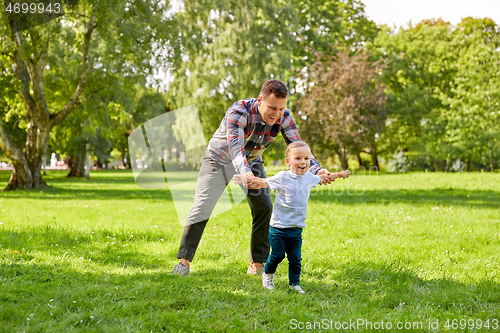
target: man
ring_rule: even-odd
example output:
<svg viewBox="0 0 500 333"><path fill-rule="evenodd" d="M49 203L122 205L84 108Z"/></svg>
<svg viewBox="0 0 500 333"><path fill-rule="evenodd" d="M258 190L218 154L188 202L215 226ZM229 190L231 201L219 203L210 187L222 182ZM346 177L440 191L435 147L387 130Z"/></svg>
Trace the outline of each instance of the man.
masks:
<svg viewBox="0 0 500 333"><path fill-rule="evenodd" d="M181 261L174 268L172 273L187 277L191 273L189 269L207 222L217 202L235 173L246 175L249 180L246 185L248 189L247 200L252 212L251 254L250 263L247 273L261 275L268 256L270 247L268 238L269 226L273 205L271 200L269 188L260 188L257 181L251 181L255 176L261 178L267 177L262 161L261 155L277 136L281 132L287 144L301 140L290 112L286 107L288 92L286 85L280 80L270 80L265 82L257 99L253 98L238 101L229 108L219 127L209 142L199 175L197 183L194 202L186 221L177 257ZM321 168L319 163L311 155L311 166L309 171L316 175L329 174L328 170ZM322 183L331 183L327 177Z"/></svg>

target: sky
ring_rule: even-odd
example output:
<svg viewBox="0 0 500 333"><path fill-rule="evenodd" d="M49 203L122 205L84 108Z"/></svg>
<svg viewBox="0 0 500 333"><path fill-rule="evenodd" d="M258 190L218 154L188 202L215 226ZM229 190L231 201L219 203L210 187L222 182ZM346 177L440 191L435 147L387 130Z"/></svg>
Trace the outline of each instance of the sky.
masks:
<svg viewBox="0 0 500 333"><path fill-rule="evenodd" d="M407 27L410 20L414 25L423 19L440 18L453 24L457 24L462 18L470 16L482 18L488 17L494 20L497 25L500 25L500 0L361 0L365 5L365 11L369 19L378 24L386 24L393 28L394 24L398 28L402 26Z"/></svg>

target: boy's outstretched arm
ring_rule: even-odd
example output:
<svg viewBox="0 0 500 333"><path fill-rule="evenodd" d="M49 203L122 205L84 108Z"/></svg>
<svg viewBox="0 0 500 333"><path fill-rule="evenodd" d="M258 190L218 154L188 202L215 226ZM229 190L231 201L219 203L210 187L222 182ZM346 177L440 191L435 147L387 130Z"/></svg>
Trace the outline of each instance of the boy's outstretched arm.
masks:
<svg viewBox="0 0 500 333"><path fill-rule="evenodd" d="M235 184L242 184L246 187L246 183L253 182L251 183L256 184L261 187L259 188L269 187L269 185L266 180L266 179L256 177L250 178L247 176L239 174L235 174L234 176L234 180Z"/></svg>

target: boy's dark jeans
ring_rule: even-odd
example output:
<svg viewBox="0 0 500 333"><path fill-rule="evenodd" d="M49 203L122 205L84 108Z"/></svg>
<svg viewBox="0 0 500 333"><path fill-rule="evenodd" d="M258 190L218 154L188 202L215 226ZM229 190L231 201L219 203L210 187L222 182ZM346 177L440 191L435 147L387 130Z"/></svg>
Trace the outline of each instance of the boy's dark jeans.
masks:
<svg viewBox="0 0 500 333"><path fill-rule="evenodd" d="M268 258L265 267L265 274L275 274L278 265L285 257L285 252L287 256L289 264L289 285L300 285L301 262L302 228L275 228L271 226L269 230L269 239L271 247L271 254Z"/></svg>

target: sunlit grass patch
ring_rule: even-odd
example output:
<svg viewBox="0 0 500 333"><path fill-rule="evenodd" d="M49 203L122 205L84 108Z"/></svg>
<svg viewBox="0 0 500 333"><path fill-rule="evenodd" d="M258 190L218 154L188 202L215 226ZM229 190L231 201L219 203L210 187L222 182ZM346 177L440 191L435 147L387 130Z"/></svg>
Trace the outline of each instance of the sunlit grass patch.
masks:
<svg viewBox="0 0 500 333"><path fill-rule="evenodd" d="M402 175L356 175L319 189L311 196L307 224L304 234L302 286L308 293L299 296L288 291L287 268L286 261L278 267L275 292L268 293L263 289L259 277L245 275L249 257L251 217L248 205L244 202L212 219L207 226L191 270L191 278L168 275L174 263L182 231L169 192L142 189L136 186L131 171L102 171L93 173L90 180L68 179L63 172L49 174L46 179L51 187L38 191L2 192L0 198L0 332L133 331L207 331L288 330L293 328L289 321L312 322L324 320L347 321L362 318L373 321L438 321L444 325L447 319L497 319L500 312L499 260L500 175L483 173L417 173ZM0 172L0 187L6 184L9 174Z"/></svg>

